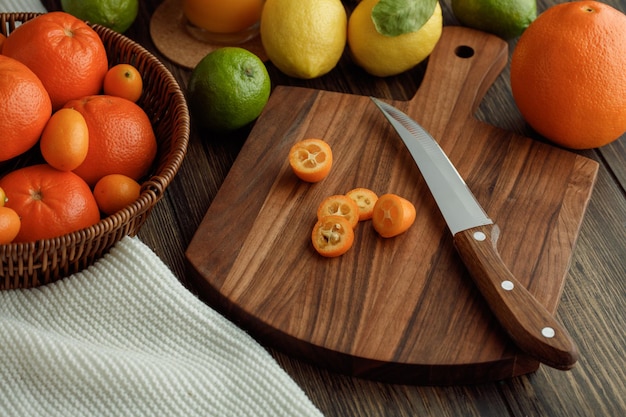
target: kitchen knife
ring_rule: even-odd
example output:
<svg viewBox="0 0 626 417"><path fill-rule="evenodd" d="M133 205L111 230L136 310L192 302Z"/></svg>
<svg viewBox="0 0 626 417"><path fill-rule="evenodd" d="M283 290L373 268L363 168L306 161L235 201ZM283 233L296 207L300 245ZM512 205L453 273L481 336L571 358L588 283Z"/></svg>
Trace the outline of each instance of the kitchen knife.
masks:
<svg viewBox="0 0 626 417"><path fill-rule="evenodd" d="M454 245L478 288L495 316L517 346L528 355L551 367L563 370L571 369L577 361L578 355L577 349L568 333L556 320L512 274L503 262L496 247L499 229L486 214L464 181L437 142L420 125L398 109L371 96L372 100L385 116L403 141L416 163L432 194L453 236Z"/></svg>

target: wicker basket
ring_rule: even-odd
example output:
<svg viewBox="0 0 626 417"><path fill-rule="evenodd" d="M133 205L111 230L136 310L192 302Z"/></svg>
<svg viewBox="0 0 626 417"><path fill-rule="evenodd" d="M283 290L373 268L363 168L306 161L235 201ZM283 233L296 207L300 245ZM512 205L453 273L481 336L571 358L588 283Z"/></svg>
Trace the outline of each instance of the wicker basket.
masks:
<svg viewBox="0 0 626 417"><path fill-rule="evenodd" d="M49 283L87 267L101 257L117 242L127 235L135 236L154 206L163 196L165 190L176 174L184 158L189 140L189 114L183 93L173 76L157 59L141 46L127 38L103 26L91 25L103 41L108 54L109 64L129 63L138 68L144 80L144 92L138 103L148 115L152 123L158 143L158 152L149 176L142 184L142 191L139 199L119 212L104 219L91 227L55 238L33 242L0 245L0 290L35 287ZM35 13L0 13L1 34L8 35L20 24L39 15ZM2 175L8 170L29 163L26 155L23 160L11 161L12 167L2 167Z"/></svg>

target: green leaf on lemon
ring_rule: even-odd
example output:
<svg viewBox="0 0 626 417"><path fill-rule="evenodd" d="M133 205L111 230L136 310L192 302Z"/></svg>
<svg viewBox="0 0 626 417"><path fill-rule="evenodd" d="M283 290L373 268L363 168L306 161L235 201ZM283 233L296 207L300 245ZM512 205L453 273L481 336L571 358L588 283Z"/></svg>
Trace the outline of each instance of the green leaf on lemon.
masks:
<svg viewBox="0 0 626 417"><path fill-rule="evenodd" d="M372 19L377 31L383 35L390 36L396 36L417 31L426 23L433 14L438 0L423 0L419 1L411 0L381 0L374 7L372 11Z"/></svg>

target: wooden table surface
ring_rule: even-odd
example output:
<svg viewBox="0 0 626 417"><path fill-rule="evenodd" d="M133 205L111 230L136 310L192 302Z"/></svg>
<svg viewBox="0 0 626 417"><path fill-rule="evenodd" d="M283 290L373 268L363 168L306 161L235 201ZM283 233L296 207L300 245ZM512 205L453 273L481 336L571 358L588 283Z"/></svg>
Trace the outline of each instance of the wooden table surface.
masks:
<svg viewBox="0 0 626 417"><path fill-rule="evenodd" d="M597 181L584 218L556 317L566 326L580 351L580 358L574 369L565 372L542 366L535 373L508 380L478 385L435 387L387 384L341 375L295 359L273 349L268 349L326 416L585 416L626 416L626 134L618 140L602 148L579 152L601 163ZM249 132L249 127L229 137L212 138L193 129L187 156L178 174L140 232L139 237L154 250L183 282L189 285L184 253L194 233L221 185ZM344 56L337 68L324 77L306 81L287 77L267 62L273 85L291 85L402 100L412 98L419 85L426 63L400 76L381 79L366 75ZM477 113L477 118L495 126L540 140L519 115L511 95L507 66L486 95ZM142 0L137 20L125 34L144 46L166 65L184 90L191 72L176 65L160 54L149 35L150 19L162 0ZM442 0L445 25L458 24L451 11L450 0ZM610 5L626 13L626 0L605 0ZM60 0L44 0L43 4L50 10L60 10ZM537 0L539 12L561 1ZM516 44L511 41L509 54ZM346 7L351 8L353 3L346 1Z"/></svg>

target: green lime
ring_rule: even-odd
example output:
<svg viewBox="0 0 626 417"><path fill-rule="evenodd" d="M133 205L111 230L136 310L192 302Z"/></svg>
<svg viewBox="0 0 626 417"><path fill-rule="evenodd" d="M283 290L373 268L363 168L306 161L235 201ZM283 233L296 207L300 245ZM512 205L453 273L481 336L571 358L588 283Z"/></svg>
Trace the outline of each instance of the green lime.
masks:
<svg viewBox="0 0 626 417"><path fill-rule="evenodd" d="M138 0L61 0L62 10L78 18L84 20L107 27L117 32L122 33L126 31L132 24L135 20L138 13Z"/></svg>
<svg viewBox="0 0 626 417"><path fill-rule="evenodd" d="M452 0L451 4L453 12L457 19L464 25L476 29L492 33L505 39L512 39L518 36L533 22L537 15L537 9L536 0Z"/></svg>
<svg viewBox="0 0 626 417"><path fill-rule="evenodd" d="M230 131L238 129L250 123L258 117L268 101L271 88L270 78L264 63L254 54L245 49L237 47L224 47L215 50L206 55L194 68L190 77L188 87L188 103L192 116L199 125L208 129L219 131Z"/></svg>

